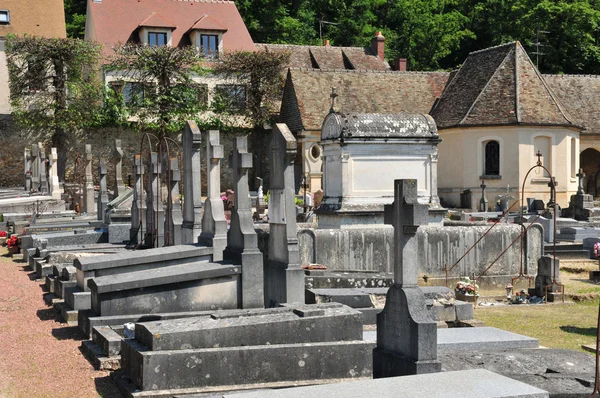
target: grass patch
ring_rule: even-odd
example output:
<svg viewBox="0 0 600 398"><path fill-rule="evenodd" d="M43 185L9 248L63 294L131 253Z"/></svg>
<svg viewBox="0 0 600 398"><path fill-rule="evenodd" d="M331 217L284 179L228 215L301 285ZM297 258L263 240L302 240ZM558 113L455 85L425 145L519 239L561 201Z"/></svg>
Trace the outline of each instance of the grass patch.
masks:
<svg viewBox="0 0 600 398"><path fill-rule="evenodd" d="M533 337L538 339L541 346L552 348L562 348L583 351L582 344L594 344L596 340L596 332L598 317L598 308L600 300L596 299L581 302L570 305L562 305L558 304L521 306L517 305L481 308L475 309L474 318L485 322L486 326L490 326Z"/></svg>

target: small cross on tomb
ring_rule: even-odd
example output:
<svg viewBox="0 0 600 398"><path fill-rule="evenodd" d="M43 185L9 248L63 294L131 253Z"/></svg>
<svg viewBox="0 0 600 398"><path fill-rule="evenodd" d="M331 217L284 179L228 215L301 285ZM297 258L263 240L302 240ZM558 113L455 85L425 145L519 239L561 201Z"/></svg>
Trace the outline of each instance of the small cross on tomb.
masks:
<svg viewBox="0 0 600 398"><path fill-rule="evenodd" d="M586 175L581 167L576 175L578 178L578 189L577 194L580 195L584 194L585 193L584 188L584 179Z"/></svg>

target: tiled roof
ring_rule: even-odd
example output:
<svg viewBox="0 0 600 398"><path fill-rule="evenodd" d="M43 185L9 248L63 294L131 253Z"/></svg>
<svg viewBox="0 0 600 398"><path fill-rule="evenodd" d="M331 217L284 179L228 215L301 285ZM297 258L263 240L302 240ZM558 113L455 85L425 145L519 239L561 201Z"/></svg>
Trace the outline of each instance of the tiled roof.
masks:
<svg viewBox="0 0 600 398"><path fill-rule="evenodd" d="M155 12L152 12L151 15L139 24L139 27L161 27L175 29L177 26L172 22L163 17Z"/></svg>
<svg viewBox="0 0 600 398"><path fill-rule="evenodd" d="M594 75L543 75L544 79L575 121L575 123L583 128L583 133L591 133L600 134L600 76Z"/></svg>
<svg viewBox="0 0 600 398"><path fill-rule="evenodd" d="M208 15L203 15L191 28L191 30L204 30L223 31L227 31L228 29L220 23L213 18Z"/></svg>
<svg viewBox="0 0 600 398"><path fill-rule="evenodd" d="M449 74L445 72L409 72L297 69L291 68L286 79L280 115L280 121L287 123L293 133L305 130L320 130L323 121L331 107L330 91L334 86L338 95L335 110L344 113L394 113L403 112L428 114L435 100L441 95Z"/></svg>
<svg viewBox="0 0 600 398"><path fill-rule="evenodd" d="M126 43L132 38L139 25L154 12L176 25L172 33L172 42L174 46L179 46L189 43L186 33L196 24L201 17L206 15L223 27L227 29L223 36L223 43L224 51L244 50L249 51L255 50L255 46L234 2L218 0L103 0L99 2L88 0L88 19L86 23L86 39L94 40L106 46L110 53L110 47L120 43Z"/></svg>
<svg viewBox="0 0 600 398"><path fill-rule="evenodd" d="M371 47L343 47L321 46L288 45L276 44L256 44L257 48L269 51L285 51L290 52L291 57L289 66L293 68L337 69L372 70L386 70L390 69L388 64L371 52Z"/></svg>
<svg viewBox="0 0 600 398"><path fill-rule="evenodd" d="M566 126L575 125L572 118L537 70L518 41L470 53L462 66L448 83L440 99L431 113L439 128L463 126L505 125L517 124L538 125L557 125Z"/></svg>

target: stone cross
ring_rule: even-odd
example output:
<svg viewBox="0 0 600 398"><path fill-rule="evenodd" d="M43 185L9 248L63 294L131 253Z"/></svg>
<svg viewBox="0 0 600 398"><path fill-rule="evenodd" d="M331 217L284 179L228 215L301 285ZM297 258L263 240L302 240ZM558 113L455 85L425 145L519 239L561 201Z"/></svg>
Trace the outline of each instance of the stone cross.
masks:
<svg viewBox="0 0 600 398"><path fill-rule="evenodd" d="M488 200L487 200L485 191L487 186L485 183L485 182L482 178L480 187L482 188L482 195L480 201L480 206L479 210L483 212L487 212L488 208Z"/></svg>
<svg viewBox="0 0 600 398"><path fill-rule="evenodd" d="M142 184L144 172L144 167L140 155L136 154L133 158L133 171L135 180L133 198L131 210L131 219L130 240L134 242L139 242L137 236L142 225L146 225L146 217L145 194L142 188Z"/></svg>
<svg viewBox="0 0 600 398"><path fill-rule="evenodd" d="M31 189L35 192L39 192L40 188L40 149L38 144L33 144L31 148L31 165L32 163L31 172Z"/></svg>
<svg viewBox="0 0 600 398"><path fill-rule="evenodd" d="M114 189L114 197L117 197L125 193L125 187L123 183L122 174L122 163L123 151L121 147L121 139L115 139L113 151L111 160L114 166L115 177L113 191Z"/></svg>
<svg viewBox="0 0 600 398"><path fill-rule="evenodd" d="M202 214L201 181L201 133L197 125L194 121L188 121L182 136L184 179L184 198L182 236L182 244L189 244L197 243L202 230L201 224Z"/></svg>
<svg viewBox="0 0 600 398"><path fill-rule="evenodd" d="M95 198L94 197L94 189L92 173L92 154L91 145L87 144L85 146L84 160L85 168L84 182L83 199L83 206L84 204L83 212L87 213L88 215L93 213L97 210L94 207Z"/></svg>
<svg viewBox="0 0 600 398"><path fill-rule="evenodd" d="M224 156L224 151L223 147L220 143L220 132L217 130L210 130L207 134L207 178L208 196L204 205L204 212L202 220L202 233L200 237L200 241L208 244L213 247L213 261L219 261L223 259L223 251L227 245L227 222L225 216L223 202L220 195L221 160Z"/></svg>
<svg viewBox="0 0 600 398"><path fill-rule="evenodd" d="M99 183L99 193L97 205L97 220L103 220L109 199L108 198L108 194L106 177L107 173L106 162L101 158L98 165Z"/></svg>
<svg viewBox="0 0 600 398"><path fill-rule="evenodd" d="M24 177L25 183L24 187L26 192L30 192L31 190L31 149L29 148L25 148L24 153Z"/></svg>
<svg viewBox="0 0 600 398"><path fill-rule="evenodd" d="M43 147L42 143L37 143L40 149L39 156L39 162L40 166L39 170L40 186L39 192L43 194L48 194L47 167L47 161L44 147Z"/></svg>
<svg viewBox="0 0 600 398"><path fill-rule="evenodd" d="M286 124L275 124L272 133L269 163L270 176L269 221L270 230L269 239L269 262L266 268L267 275L266 296L269 306L281 303L304 302L304 271L300 268L299 247L297 235L294 172L294 162L297 152L297 142Z"/></svg>
<svg viewBox="0 0 600 398"><path fill-rule="evenodd" d="M229 164L233 171L234 197L234 208L231 214L230 228L227 234L227 246L224 257L242 265L242 308L264 308L264 299L263 262L262 255L258 249L258 239L253 225L251 204L248 181L248 171L252 166L252 154L248 152L247 136L236 136L233 142L233 152L229 158Z"/></svg>
<svg viewBox="0 0 600 398"><path fill-rule="evenodd" d="M332 87L332 90L330 95L331 101L331 107L330 112L335 112L336 104L336 100L338 96L337 91L335 87Z"/></svg>
<svg viewBox="0 0 600 398"><path fill-rule="evenodd" d="M578 195L582 195L585 194L584 187L584 179L586 175L581 167L576 175L578 178L578 188L577 193Z"/></svg>
<svg viewBox="0 0 600 398"><path fill-rule="evenodd" d="M62 191L59 184L58 172L57 165L58 167L57 161L58 163L57 148L51 148L50 161L50 180L51 194L53 199L60 200L63 192Z"/></svg>
<svg viewBox="0 0 600 398"><path fill-rule="evenodd" d="M162 247L164 244L164 214L162 202L160 196L159 183L159 178L161 171L161 163L156 152L152 152L148 158L147 173L146 200L146 230L145 245L151 247Z"/></svg>
<svg viewBox="0 0 600 398"><path fill-rule="evenodd" d="M548 184L548 186L551 190L551 194L549 202L547 204L548 208L549 207L553 206L556 202L556 187L558 184L555 179L555 177L551 177L551 181Z"/></svg>
<svg viewBox="0 0 600 398"><path fill-rule="evenodd" d="M167 208L165 218L165 246L180 245L182 241L182 227L183 221L179 186L181 179L181 174L179 168L179 163L177 158L170 159L170 170L169 181L170 185L168 193Z"/></svg>
<svg viewBox="0 0 600 398"><path fill-rule="evenodd" d="M394 227L394 284L388 291L384 310L377 317L377 347L374 351L373 364L373 374L375 378L388 377L437 372L441 371L441 365L437 358L437 327L426 307L424 294L417 285L418 273L418 241L416 236L419 226L427 223L428 213L427 206L417 203L417 181L413 179L394 180L394 200L392 211L386 219L390 218Z"/></svg>

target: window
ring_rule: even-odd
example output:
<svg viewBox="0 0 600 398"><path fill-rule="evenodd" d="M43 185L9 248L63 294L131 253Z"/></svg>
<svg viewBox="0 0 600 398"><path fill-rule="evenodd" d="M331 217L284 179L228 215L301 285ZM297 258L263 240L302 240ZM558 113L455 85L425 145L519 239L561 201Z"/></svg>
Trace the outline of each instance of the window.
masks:
<svg viewBox="0 0 600 398"><path fill-rule="evenodd" d="M216 35L201 34L200 39L200 46L201 44L200 53L208 58L218 58L218 42L219 44L218 36Z"/></svg>
<svg viewBox="0 0 600 398"><path fill-rule="evenodd" d="M208 103L208 85L204 84L192 84L188 85L178 84L173 87L172 93L176 98L180 98L182 102L186 105L201 106L206 106Z"/></svg>
<svg viewBox="0 0 600 398"><path fill-rule="evenodd" d="M8 10L0 10L0 25L9 25L10 23L10 14Z"/></svg>
<svg viewBox="0 0 600 398"><path fill-rule="evenodd" d="M219 101L219 105L226 109L233 110L241 110L245 108L246 100L246 90L245 86L241 85L217 85L216 88L217 101Z"/></svg>
<svg viewBox="0 0 600 398"><path fill-rule="evenodd" d="M126 105L137 106L143 106L144 101L145 97L145 88L143 84L138 82L126 82L123 87L122 93L124 102Z"/></svg>
<svg viewBox="0 0 600 398"><path fill-rule="evenodd" d="M547 136L536 136L534 139L534 156L539 151L542 155L541 160L543 165L552 173L552 138ZM547 171L544 170L543 177L550 178L550 176ZM537 157L535 157L533 161L537 161Z"/></svg>
<svg viewBox="0 0 600 398"><path fill-rule="evenodd" d="M154 32L148 32L148 45L151 47L161 46L165 46L167 43L167 35L166 33Z"/></svg>
<svg viewBox="0 0 600 398"><path fill-rule="evenodd" d="M489 176L500 176L500 145L498 141L489 141L485 143L484 152L485 155L484 160L484 175Z"/></svg>

